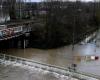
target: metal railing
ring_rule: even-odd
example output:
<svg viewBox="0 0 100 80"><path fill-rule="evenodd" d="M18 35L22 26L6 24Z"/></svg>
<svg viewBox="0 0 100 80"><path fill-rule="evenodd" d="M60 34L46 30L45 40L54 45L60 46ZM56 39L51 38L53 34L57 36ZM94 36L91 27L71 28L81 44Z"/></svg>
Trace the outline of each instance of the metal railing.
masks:
<svg viewBox="0 0 100 80"><path fill-rule="evenodd" d="M51 71L49 72L54 72L62 75L69 76L71 75L71 77L79 80L100 80L100 77L93 75L88 75L83 73L77 72L72 71L71 73L71 70L70 72L68 68L64 68L52 65L48 64L46 64L38 62L28 59L23 58L10 55L2 54L0 52L0 63L2 63L6 61L9 61L13 63L19 63L25 65L32 66L30 67L40 68L44 70Z"/></svg>

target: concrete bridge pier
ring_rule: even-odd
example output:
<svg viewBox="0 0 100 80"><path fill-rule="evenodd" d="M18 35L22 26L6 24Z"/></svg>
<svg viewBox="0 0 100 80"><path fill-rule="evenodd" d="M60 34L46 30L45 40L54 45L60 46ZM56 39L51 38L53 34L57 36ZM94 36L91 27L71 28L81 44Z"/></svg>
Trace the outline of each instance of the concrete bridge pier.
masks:
<svg viewBox="0 0 100 80"><path fill-rule="evenodd" d="M29 43L30 33L28 33L30 32L24 34L24 43L23 48L25 48L29 47L30 41Z"/></svg>
<svg viewBox="0 0 100 80"><path fill-rule="evenodd" d="M17 38L17 40L16 45L17 43L16 47L19 48L24 48L24 35L21 35L21 36Z"/></svg>
<svg viewBox="0 0 100 80"><path fill-rule="evenodd" d="M0 50L4 49L13 48L21 48L25 49L25 48L29 47L29 41L30 33L26 33L22 35L20 35L20 36L9 39L1 41L0 42Z"/></svg>
<svg viewBox="0 0 100 80"><path fill-rule="evenodd" d="M28 47L29 47L29 41L30 33L26 33L20 37L18 42L18 46L24 49Z"/></svg>
<svg viewBox="0 0 100 80"><path fill-rule="evenodd" d="M22 48L23 46L22 42L23 38L23 36L18 36L20 37L16 37L11 39L0 41L0 50L4 49L15 48Z"/></svg>

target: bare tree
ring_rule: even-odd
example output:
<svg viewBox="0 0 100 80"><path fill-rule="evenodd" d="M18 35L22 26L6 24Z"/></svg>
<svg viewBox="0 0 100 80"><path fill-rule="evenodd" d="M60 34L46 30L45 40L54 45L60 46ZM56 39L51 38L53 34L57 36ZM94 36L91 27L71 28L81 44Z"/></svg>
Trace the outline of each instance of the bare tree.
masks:
<svg viewBox="0 0 100 80"><path fill-rule="evenodd" d="M8 0L9 10L9 12L11 20L16 19L16 12L15 14L16 11L15 10L16 0Z"/></svg>

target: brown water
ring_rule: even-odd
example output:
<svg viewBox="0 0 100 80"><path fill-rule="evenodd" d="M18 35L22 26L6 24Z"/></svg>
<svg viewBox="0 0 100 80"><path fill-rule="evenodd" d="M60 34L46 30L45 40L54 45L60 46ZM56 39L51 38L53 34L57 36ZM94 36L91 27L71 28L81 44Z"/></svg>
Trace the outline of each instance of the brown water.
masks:
<svg viewBox="0 0 100 80"><path fill-rule="evenodd" d="M98 56L100 57L100 32L99 33L96 38L97 43L96 41L96 43L93 41L90 43L79 44L74 45L74 49L72 50L73 45L72 47L72 45L61 47L62 48L52 49L45 50L39 49L30 48L22 49L9 49L5 50L6 55L7 54L16 56L26 58L40 62L48 64L50 64L66 68L67 67L71 65L72 63L76 63L77 65L77 71L84 72L88 74L88 73L90 74L99 75L100 77L100 59L98 60L91 60L90 57L93 56Z"/></svg>
<svg viewBox="0 0 100 80"><path fill-rule="evenodd" d="M67 46L60 48L56 49L52 49L44 50L31 48L21 49L9 49L7 50L7 54L21 57L30 59L40 62L54 65L66 68L66 66L67 68L70 64L75 63L78 65L77 68L78 71L84 72L88 74L88 73L96 75L99 75L100 77L100 60L90 60L90 56L100 56L100 48L95 46L95 44L89 43L90 44L78 45L78 44L74 46L74 50L72 52L72 46L70 45L71 46ZM86 57L87 55L87 59Z"/></svg>

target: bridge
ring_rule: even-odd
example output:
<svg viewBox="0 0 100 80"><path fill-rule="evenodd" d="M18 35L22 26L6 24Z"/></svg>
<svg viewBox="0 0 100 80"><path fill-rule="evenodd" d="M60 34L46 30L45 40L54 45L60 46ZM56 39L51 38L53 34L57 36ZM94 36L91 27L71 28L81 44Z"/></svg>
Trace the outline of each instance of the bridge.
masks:
<svg viewBox="0 0 100 80"><path fill-rule="evenodd" d="M21 20L11 21L3 23L0 24L0 41L3 41L15 38L22 36L23 36L25 37L22 39L24 39L23 42L25 43L22 44L24 49L26 45L26 40L24 38L26 37L28 37L29 36L31 31L32 31L33 24L39 21L36 20L34 19L31 20Z"/></svg>

